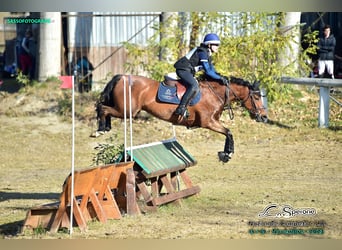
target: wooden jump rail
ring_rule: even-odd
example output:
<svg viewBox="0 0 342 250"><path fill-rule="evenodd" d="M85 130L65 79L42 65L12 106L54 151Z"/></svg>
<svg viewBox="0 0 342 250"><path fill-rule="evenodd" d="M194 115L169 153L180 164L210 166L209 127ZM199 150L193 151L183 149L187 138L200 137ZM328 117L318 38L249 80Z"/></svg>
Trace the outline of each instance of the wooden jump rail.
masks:
<svg viewBox="0 0 342 250"><path fill-rule="evenodd" d="M142 210L152 211L157 209L158 206L168 203L173 203L180 204L181 199L201 192L199 186L193 186L192 182L187 174L186 169L191 166L194 166L197 162L177 141L174 137L172 139L133 147L126 149L129 156L133 155L134 169L136 178L137 194L136 193L137 198L142 197L144 203L140 206Z"/></svg>
<svg viewBox="0 0 342 250"><path fill-rule="evenodd" d="M141 213L136 203L135 182L135 178L133 170L134 162L125 162L95 167L74 172L74 197L71 197L71 175L68 176L63 186L63 190L60 196L59 202L39 206L31 208L28 212L22 229L30 228L32 229L40 227L48 229L51 232L56 232L61 228L69 228L70 224L70 208L72 202L73 204L73 218L80 230L84 232L87 228L87 222L95 218L104 224L109 219L121 219L121 211L131 215Z"/></svg>
<svg viewBox="0 0 342 250"><path fill-rule="evenodd" d="M305 85L316 86L320 87L319 96L320 94L319 101L318 126L321 128L325 128L329 126L329 116L330 92L330 88L333 87L337 88L338 87L342 87L342 79L315 78L306 78L282 77L281 80L282 83L292 84Z"/></svg>

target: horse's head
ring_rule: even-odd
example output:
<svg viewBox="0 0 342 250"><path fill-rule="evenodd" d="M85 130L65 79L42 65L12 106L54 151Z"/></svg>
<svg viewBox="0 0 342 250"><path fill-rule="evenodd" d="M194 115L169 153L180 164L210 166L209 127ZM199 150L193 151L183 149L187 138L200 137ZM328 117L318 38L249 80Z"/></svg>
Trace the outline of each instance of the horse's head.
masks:
<svg viewBox="0 0 342 250"><path fill-rule="evenodd" d="M265 124L268 120L267 113L267 98L264 90L260 88L260 82L256 80L253 84L248 86L248 96L242 101L242 105L244 105L248 110L252 118L259 122L264 122Z"/></svg>
<svg viewBox="0 0 342 250"><path fill-rule="evenodd" d="M252 84L244 80L239 78L231 77L230 82L236 85L231 85L230 89L233 95L233 99L241 102L241 105L245 107L249 112L252 118L259 122L267 122L267 100L264 91L260 89L260 82L256 81Z"/></svg>

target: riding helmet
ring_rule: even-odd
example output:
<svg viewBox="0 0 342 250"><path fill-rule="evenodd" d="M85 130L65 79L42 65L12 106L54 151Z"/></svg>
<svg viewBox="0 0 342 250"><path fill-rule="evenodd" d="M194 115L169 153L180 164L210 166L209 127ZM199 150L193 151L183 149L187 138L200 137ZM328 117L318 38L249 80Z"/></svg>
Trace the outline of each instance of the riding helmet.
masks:
<svg viewBox="0 0 342 250"><path fill-rule="evenodd" d="M220 39L217 34L213 33L208 33L210 34L205 35L203 42L203 44L207 45L212 44L220 44Z"/></svg>

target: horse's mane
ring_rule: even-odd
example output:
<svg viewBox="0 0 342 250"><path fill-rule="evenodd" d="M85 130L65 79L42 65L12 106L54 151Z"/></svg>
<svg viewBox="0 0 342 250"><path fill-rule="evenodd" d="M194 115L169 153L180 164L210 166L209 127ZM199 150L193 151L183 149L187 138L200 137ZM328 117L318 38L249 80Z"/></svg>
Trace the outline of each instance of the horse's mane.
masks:
<svg viewBox="0 0 342 250"><path fill-rule="evenodd" d="M235 83L242 86L251 87L251 83L248 81L241 78L237 78L232 76L228 78L230 79L228 80L232 83Z"/></svg>
<svg viewBox="0 0 342 250"><path fill-rule="evenodd" d="M233 77L235 76L232 76L228 77L228 78L230 82L230 83L234 83L241 86L252 87L252 84L248 81L241 78ZM201 81L210 81L219 82L219 80L214 79L206 77L205 75L202 75L198 77L198 80Z"/></svg>

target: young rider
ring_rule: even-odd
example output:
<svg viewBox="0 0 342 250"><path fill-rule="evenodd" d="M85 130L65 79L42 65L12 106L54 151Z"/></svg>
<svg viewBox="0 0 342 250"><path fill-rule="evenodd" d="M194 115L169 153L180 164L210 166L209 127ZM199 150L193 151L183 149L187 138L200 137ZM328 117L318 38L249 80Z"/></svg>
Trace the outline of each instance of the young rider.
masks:
<svg viewBox="0 0 342 250"><path fill-rule="evenodd" d="M228 79L218 74L215 69L211 59L211 55L217 52L220 44L220 40L217 34L211 33L205 35L204 39L200 46L193 49L184 56L177 61L174 65L177 75L182 81L186 87L186 92L182 98L180 103L175 112L175 115L188 116L187 107L190 103L191 99L197 95L199 91L199 87L197 81L194 76L197 71L203 70L207 76L213 79L220 80L223 84L228 85Z"/></svg>

